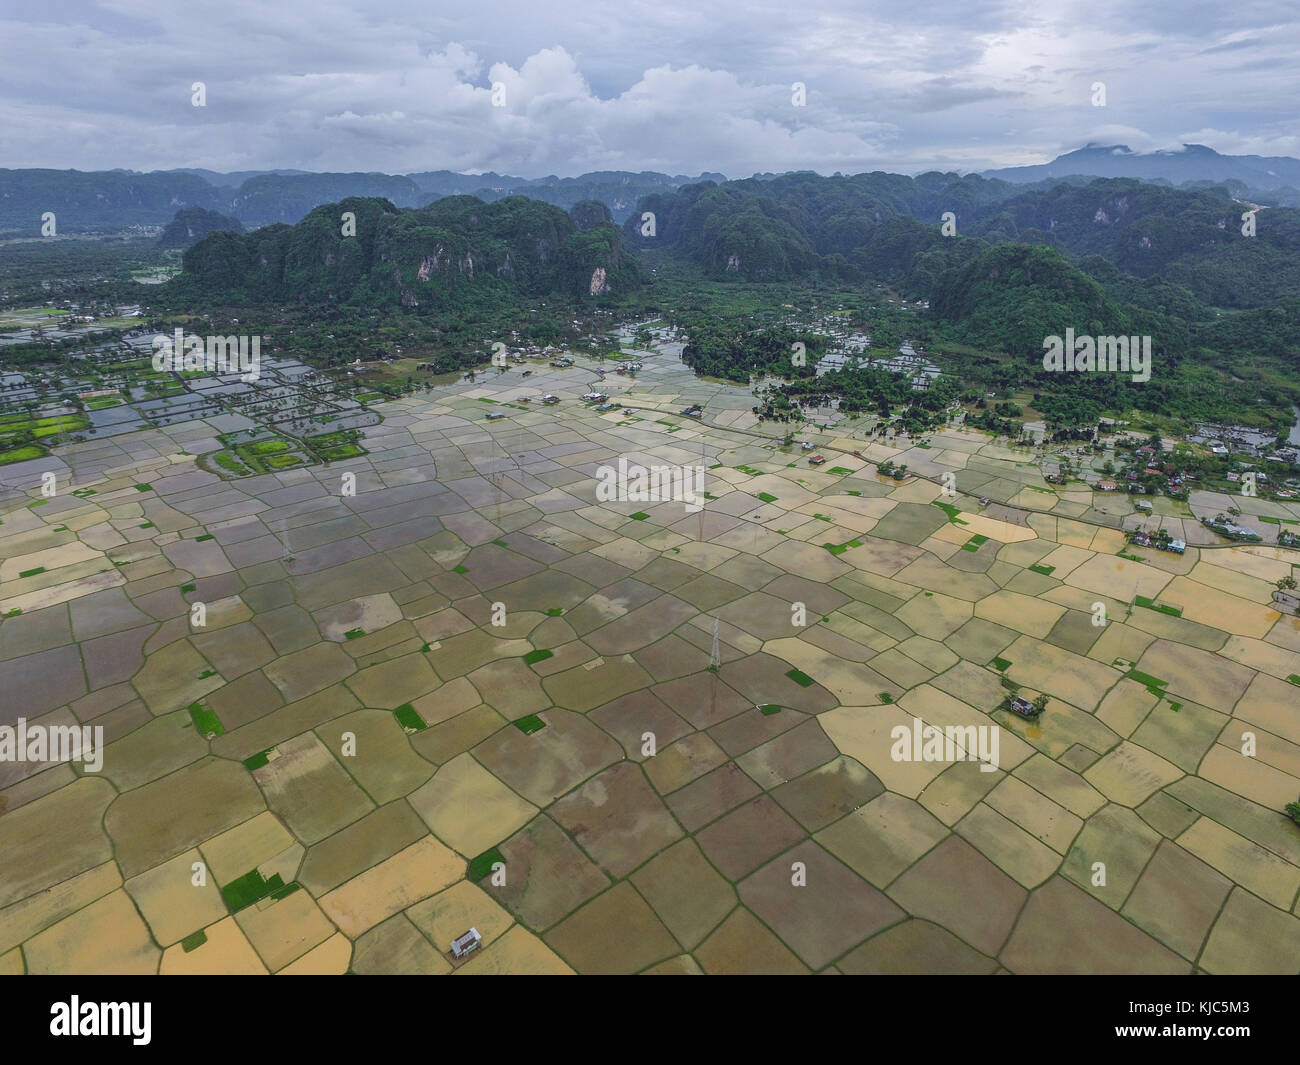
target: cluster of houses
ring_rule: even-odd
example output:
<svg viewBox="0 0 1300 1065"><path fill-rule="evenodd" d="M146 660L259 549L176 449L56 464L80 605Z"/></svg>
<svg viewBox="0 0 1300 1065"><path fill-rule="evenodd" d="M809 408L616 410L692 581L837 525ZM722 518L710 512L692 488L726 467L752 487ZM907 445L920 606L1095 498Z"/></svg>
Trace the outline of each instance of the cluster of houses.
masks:
<svg viewBox="0 0 1300 1065"><path fill-rule="evenodd" d="M1255 530L1236 524L1228 518L1222 515L1218 515L1212 520L1204 517L1200 519L1202 524L1219 534L1230 539L1238 541L1258 542L1263 539Z"/></svg>
<svg viewBox="0 0 1300 1065"><path fill-rule="evenodd" d="M1154 548L1180 555L1184 554L1187 546L1184 540L1171 538L1162 530L1156 534L1151 534L1144 530L1139 529L1129 533L1129 542L1137 546Z"/></svg>
<svg viewBox="0 0 1300 1065"><path fill-rule="evenodd" d="M1102 491L1117 491L1121 488L1131 494L1146 494L1147 488L1144 479L1149 483L1151 478L1159 478L1159 487L1172 498L1185 498L1188 490L1189 475L1168 461L1164 461L1156 448L1148 443L1136 448L1133 465L1118 475L1118 479L1104 479L1098 482L1097 488Z"/></svg>
<svg viewBox="0 0 1300 1065"><path fill-rule="evenodd" d="M1252 457L1268 456L1284 462L1295 463L1299 456L1295 447L1289 446L1274 448L1274 435L1243 426L1228 426L1213 424L1202 424L1197 426L1197 431L1186 438L1191 442L1205 444L1214 455L1225 456L1235 453Z"/></svg>

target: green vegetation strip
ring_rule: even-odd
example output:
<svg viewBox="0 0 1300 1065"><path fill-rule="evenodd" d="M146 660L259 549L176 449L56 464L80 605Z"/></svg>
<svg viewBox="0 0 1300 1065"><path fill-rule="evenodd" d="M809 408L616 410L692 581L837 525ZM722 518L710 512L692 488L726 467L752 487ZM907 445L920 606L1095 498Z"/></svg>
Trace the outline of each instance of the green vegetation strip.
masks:
<svg viewBox="0 0 1300 1065"><path fill-rule="evenodd" d="M532 665L553 657L553 651L546 649L534 649L523 656L525 664Z"/></svg>
<svg viewBox="0 0 1300 1065"><path fill-rule="evenodd" d="M803 687L809 687L815 683L811 677L797 669L792 669L784 675L796 683Z"/></svg>
<svg viewBox="0 0 1300 1065"><path fill-rule="evenodd" d="M207 942L206 932L201 929L184 938L181 942L182 949L186 953L191 952Z"/></svg>
<svg viewBox="0 0 1300 1065"><path fill-rule="evenodd" d="M526 734L531 734L545 728L545 723L536 715L528 715L513 722L514 726Z"/></svg>
<svg viewBox="0 0 1300 1065"><path fill-rule="evenodd" d="M47 449L37 445L28 445L0 453L0 465L6 465L43 457L49 453Z"/></svg>
<svg viewBox="0 0 1300 1065"><path fill-rule="evenodd" d="M1136 605L1172 616L1181 617L1182 612L1181 608L1174 607L1156 603L1152 600L1143 596L1136 596L1135 601Z"/></svg>
<svg viewBox="0 0 1300 1065"><path fill-rule="evenodd" d="M1046 576L1051 576L1055 568L1054 566L1046 566L1039 564L1034 564L1029 567L1029 569L1034 572Z"/></svg>
<svg viewBox="0 0 1300 1065"><path fill-rule="evenodd" d="M1163 690L1169 683L1141 672L1135 668L1130 668L1126 676L1147 687L1150 692L1158 697L1164 696Z"/></svg>

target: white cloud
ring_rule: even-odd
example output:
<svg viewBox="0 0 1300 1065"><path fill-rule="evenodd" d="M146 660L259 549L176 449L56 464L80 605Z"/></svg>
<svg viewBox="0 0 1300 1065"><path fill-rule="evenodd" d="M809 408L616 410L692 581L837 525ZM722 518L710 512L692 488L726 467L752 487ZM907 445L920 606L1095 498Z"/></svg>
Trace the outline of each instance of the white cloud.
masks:
<svg viewBox="0 0 1300 1065"><path fill-rule="evenodd" d="M826 0L814 9L780 0L728 0L708 6L676 0L626 0L616 7L538 5L530 0L428 5L427 0L314 1L200 0L181 5L154 0L103 0L60 22L36 0L12 0L10 18L0 24L6 52L0 102L6 116L4 165L139 169L204 166L220 170L288 167L399 172L440 168L562 175L597 169L719 170L738 177L755 171L962 168L1039 162L1089 141L1126 143L1140 152L1192 140L1225 151L1300 155L1299 68L1300 24L1283 3L1245 0L1226 14L1219 5L1179 0L971 0L936 13L918 4ZM208 107L189 107L190 84L207 83ZM1108 107L1091 107L1091 83L1107 84ZM807 85L807 107L791 107L792 81ZM507 107L492 108L491 82L505 84Z"/></svg>

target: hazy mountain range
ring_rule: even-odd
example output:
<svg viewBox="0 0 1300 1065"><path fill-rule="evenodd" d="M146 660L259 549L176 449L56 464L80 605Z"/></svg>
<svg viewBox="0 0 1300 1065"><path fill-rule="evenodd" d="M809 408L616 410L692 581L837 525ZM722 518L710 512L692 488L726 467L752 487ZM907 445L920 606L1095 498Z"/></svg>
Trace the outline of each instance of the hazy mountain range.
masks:
<svg viewBox="0 0 1300 1065"><path fill-rule="evenodd" d="M0 234L39 236L44 213L55 212L59 234L117 231L128 226L166 226L182 208L200 208L236 218L248 230L275 223L297 224L318 206L352 197L381 197L400 207L421 207L448 195L472 195L489 202L521 194L566 210L585 199L604 202L616 223L623 224L643 197L671 194L684 186L705 181L726 182L724 174L672 175L654 172L604 171L563 178L555 176L528 178L492 173L464 174L443 170L394 175L378 173L313 173L295 170L220 172L192 168L142 173L124 170L92 171L29 169L0 171ZM1300 206L1300 161L1291 157L1227 156L1201 145L1185 145L1181 151L1134 152L1124 145L1088 145L1045 164L984 171L980 176L1018 184L1060 180L1077 183L1099 177L1129 178L1178 186L1227 185L1232 195L1270 206ZM768 180L779 175L755 175Z"/></svg>
<svg viewBox="0 0 1300 1065"><path fill-rule="evenodd" d="M1161 150L1148 153L1137 153L1122 145L1092 145L1064 154L1047 164L984 171L981 175L1016 182L1034 182L1047 178L1063 178L1076 175L1094 177L1130 177L1150 181L1167 181L1175 185L1193 182L1213 182L1236 181L1261 194L1273 190L1289 189L1293 193L1300 188L1300 161L1290 157L1233 156L1221 154L1203 145L1187 144L1180 150Z"/></svg>
<svg viewBox="0 0 1300 1065"><path fill-rule="evenodd" d="M277 223L297 224L318 206L354 197L381 197L400 207L422 207L446 196L470 194L489 202L520 194L567 210L583 200L598 200L608 205L615 221L622 222L643 196L674 191L683 185L706 180L726 181L724 174L670 175L652 172L595 172L571 178L550 177L526 178L489 173L475 175L436 170L397 176L378 173L317 173L286 171L220 173L196 169L145 172L31 169L0 170L0 235L41 236L42 217L47 211L55 213L57 234L115 232L130 226L161 226L170 223L181 208L199 208L230 216L249 229Z"/></svg>

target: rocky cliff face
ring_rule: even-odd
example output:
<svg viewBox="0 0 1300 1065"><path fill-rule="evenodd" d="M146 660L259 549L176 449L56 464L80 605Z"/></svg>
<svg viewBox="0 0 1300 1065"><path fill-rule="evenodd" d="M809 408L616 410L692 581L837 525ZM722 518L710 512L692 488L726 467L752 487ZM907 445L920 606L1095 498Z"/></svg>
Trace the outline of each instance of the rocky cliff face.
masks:
<svg viewBox="0 0 1300 1065"><path fill-rule="evenodd" d="M614 293L638 282L640 272L611 222L599 221L582 231L562 209L516 196L487 204L472 197L460 196L438 201L422 209L398 209L386 200L357 199L317 208L296 226L272 226L244 236L200 243L186 254L181 285L226 298L384 303L436 308L480 289L527 297L561 294L580 299ZM343 224L349 213L356 222Z"/></svg>

